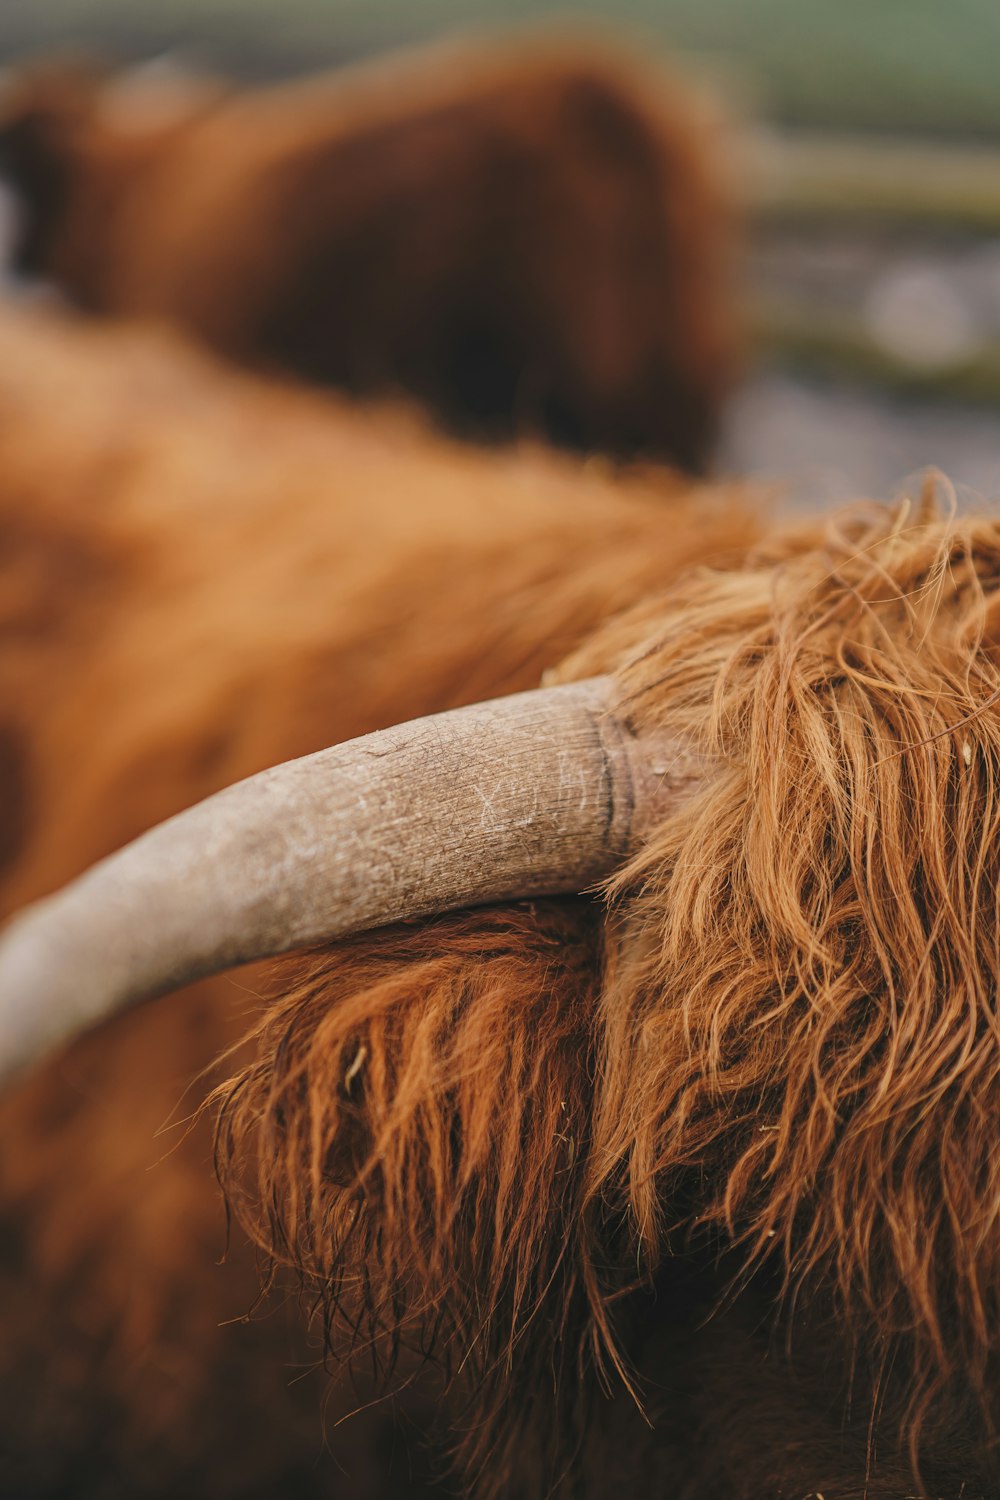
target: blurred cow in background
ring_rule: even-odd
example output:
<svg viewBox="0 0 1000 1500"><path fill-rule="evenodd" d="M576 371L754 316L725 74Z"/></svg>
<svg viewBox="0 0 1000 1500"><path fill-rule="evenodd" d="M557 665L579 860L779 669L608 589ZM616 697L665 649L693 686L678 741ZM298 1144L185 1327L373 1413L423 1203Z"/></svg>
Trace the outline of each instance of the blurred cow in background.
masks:
<svg viewBox="0 0 1000 1500"><path fill-rule="evenodd" d="M734 323L729 290L729 208L709 112L672 76L598 43L527 35L506 41L446 46L317 78L248 91L139 73L113 77L79 67L38 66L10 84L0 112L0 170L21 201L20 269L55 281L80 307L101 313L153 315L174 320L232 358L282 369L356 393L406 392L460 434L493 440L531 433L577 449L662 458L689 470L704 465L733 371Z"/></svg>

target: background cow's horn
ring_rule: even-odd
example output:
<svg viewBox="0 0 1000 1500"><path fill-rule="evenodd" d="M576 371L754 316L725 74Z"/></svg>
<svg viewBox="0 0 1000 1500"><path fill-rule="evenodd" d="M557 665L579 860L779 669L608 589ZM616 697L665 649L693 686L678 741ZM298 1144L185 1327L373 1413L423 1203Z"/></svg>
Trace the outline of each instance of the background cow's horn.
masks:
<svg viewBox="0 0 1000 1500"><path fill-rule="evenodd" d="M403 919L483 902L582 890L610 873L635 846L643 830L697 770L676 744L636 738L612 711L610 681L599 678L500 699L413 721L275 767L242 781L156 827L57 893L20 913L0 941L0 1077L9 1075L77 1032L131 1003L228 967Z"/></svg>

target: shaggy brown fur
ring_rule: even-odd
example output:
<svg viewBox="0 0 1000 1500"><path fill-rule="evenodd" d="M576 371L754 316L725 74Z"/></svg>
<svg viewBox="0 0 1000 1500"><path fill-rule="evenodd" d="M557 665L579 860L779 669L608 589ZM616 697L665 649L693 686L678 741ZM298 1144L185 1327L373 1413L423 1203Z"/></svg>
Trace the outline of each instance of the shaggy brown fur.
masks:
<svg viewBox="0 0 1000 1500"><path fill-rule="evenodd" d="M173 318L231 357L276 366L355 392L405 390L458 431L497 439L529 431L578 448L655 454L692 469L705 462L732 367L732 315L727 286L728 216L710 125L676 80L596 42L528 36L442 48L313 80L243 94L199 83L105 81L78 69L40 68L14 87L0 115L0 165L26 205L22 268L53 278L85 309Z"/></svg>
<svg viewBox="0 0 1000 1500"><path fill-rule="evenodd" d="M0 523L32 568L1 571L0 707L18 734L29 783L29 839L2 889L5 908L54 885L152 819L263 763L384 722L538 680L612 670L635 724L668 722L710 759L711 773L604 895L469 911L391 930L180 995L122 1018L20 1087L0 1108L0 1193L11 1246L0 1282L3 1493L154 1494L446 1494L444 1450L476 1496L765 1500L996 1500L998 1180L996 1167L1000 525L920 507L869 507L758 542L732 501L659 492L542 458L458 453L387 416L368 425L335 405L214 373L186 352L113 335L10 321L0 363ZM151 1141L184 1090L187 1110L216 1079L218 1161L236 1216L278 1269L297 1272L329 1341L334 1416L371 1397L347 1386L343 1361L352 1342L384 1365L408 1421L435 1429L440 1448L418 1481L388 1464L388 1407L332 1432L336 1464L319 1455L316 1392L287 1382L287 1360L307 1358L284 1316L220 1327L250 1301L253 1272L238 1239L232 1266L212 1266L221 1224L202 1133ZM249 1045L203 1076L251 1011L259 1013Z"/></svg>
<svg viewBox="0 0 1000 1500"><path fill-rule="evenodd" d="M674 1446L656 1474L683 1496L990 1496L1000 1483L991 1434L1000 1411L996 1367L1000 1254L997 1180L1000 767L1000 531L994 521L957 522L907 508L865 510L775 542L733 571L699 570L611 624L571 659L562 676L614 670L636 725L670 724L715 763L707 783L612 884L607 925L586 908L446 920L441 929L364 940L309 965L260 1027L259 1060L223 1093L222 1162L258 1164L241 1211L273 1254L303 1268L333 1317L343 1297L353 1318L359 1283L371 1328L425 1335L475 1368L476 1424L465 1447L486 1494L531 1481L517 1466L533 1413L514 1393L554 1387L533 1436L553 1443L548 1465L530 1448L529 1470L556 1475L571 1432L594 1431L588 1399L613 1372L672 1413L699 1411L703 1450ZM645 1285L665 1302L638 1343L633 1320ZM697 1326L719 1304L715 1329Z"/></svg>

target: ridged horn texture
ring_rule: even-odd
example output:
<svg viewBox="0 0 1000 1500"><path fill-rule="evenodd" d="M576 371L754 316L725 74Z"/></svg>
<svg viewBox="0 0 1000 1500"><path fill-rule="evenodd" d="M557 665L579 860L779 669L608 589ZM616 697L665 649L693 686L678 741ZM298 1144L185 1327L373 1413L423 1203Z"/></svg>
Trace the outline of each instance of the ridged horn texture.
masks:
<svg viewBox="0 0 1000 1500"><path fill-rule="evenodd" d="M19 913L0 940L0 1079L12 1075L82 1030L133 1003L229 967L398 921L472 904L584 890L612 872L639 843L643 833L699 773L690 755L666 738L637 738L613 711L611 680L597 678L478 704L399 725L281 765L239 782L149 831L54 895Z"/></svg>

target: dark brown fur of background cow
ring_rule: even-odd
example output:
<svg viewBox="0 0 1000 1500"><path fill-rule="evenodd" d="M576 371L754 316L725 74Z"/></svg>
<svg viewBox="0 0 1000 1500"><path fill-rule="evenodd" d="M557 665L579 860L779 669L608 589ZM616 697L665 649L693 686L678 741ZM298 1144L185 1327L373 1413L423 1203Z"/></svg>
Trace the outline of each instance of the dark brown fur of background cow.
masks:
<svg viewBox="0 0 1000 1500"><path fill-rule="evenodd" d="M454 46L257 92L232 92L199 83L104 80L81 69L41 67L11 88L0 114L0 168L21 197L26 215L20 267L55 280L84 309L172 318L233 358L281 367L356 393L398 390L411 394L458 432L495 439L529 431L577 448L654 455L691 469L704 465L732 374L734 324L728 284L729 215L711 123L675 78L597 44L527 35L508 42Z"/></svg>
<svg viewBox="0 0 1000 1500"><path fill-rule="evenodd" d="M433 1427L479 1495L864 1500L994 1500L997 1291L998 922L998 524L871 508L761 544L733 499L619 482L553 458L458 451L388 415L365 420L328 400L244 380L162 341L5 318L0 370L0 706L19 802L3 809L4 911L51 888L158 818L263 764L414 714L529 685L561 661L562 677L612 669L637 721L666 719L704 749L713 767L702 793L668 820L617 884L612 907L586 897L467 912L356 939L328 952L211 982L121 1018L28 1080L0 1103L2 1493L9 1495L442 1495L449 1489L394 1450L388 1404L333 1430L327 1459L293 1304L233 1325L253 1298L254 1266L237 1233L231 1265L216 1266L223 1220L204 1123L182 1124L213 1081L222 1104L217 1153L238 1219L276 1262L298 1272L334 1347L331 1418L372 1399L367 1375L353 1394L339 1360L350 1341L397 1361L400 1420ZM256 1018L249 1045L215 1065Z"/></svg>

